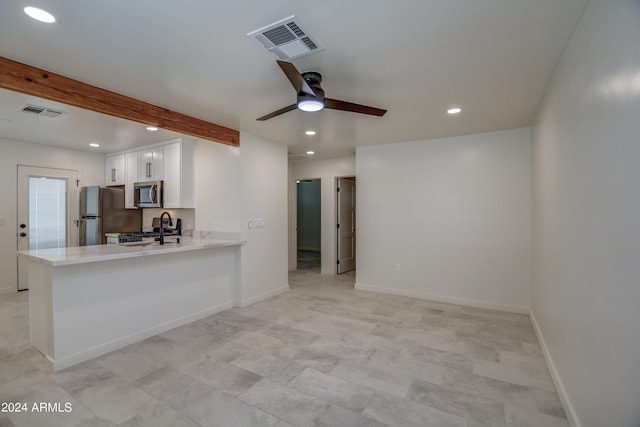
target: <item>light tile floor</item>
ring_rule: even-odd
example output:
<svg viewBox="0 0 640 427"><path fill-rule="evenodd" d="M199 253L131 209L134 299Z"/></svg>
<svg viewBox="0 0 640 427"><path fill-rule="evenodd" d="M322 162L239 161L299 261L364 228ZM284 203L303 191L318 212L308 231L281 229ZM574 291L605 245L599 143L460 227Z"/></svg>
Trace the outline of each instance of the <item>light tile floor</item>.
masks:
<svg viewBox="0 0 640 427"><path fill-rule="evenodd" d="M565 427L569 426L542 358L532 327L526 316L353 290L354 274L322 276L312 269L290 274L291 291L245 308L228 310L54 374L48 372L42 356L28 345L28 293L0 296L0 403L27 403L28 413L0 413L0 426L239 426L446 426ZM60 412L34 412L32 405L41 402L59 404ZM71 405L71 412L63 412L67 403Z"/></svg>

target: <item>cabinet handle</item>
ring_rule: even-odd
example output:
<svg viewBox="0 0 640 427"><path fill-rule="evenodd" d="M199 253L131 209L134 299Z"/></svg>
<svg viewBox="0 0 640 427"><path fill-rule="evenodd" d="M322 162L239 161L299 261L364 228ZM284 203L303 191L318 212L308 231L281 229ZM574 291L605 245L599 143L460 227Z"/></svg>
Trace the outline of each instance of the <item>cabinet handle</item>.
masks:
<svg viewBox="0 0 640 427"><path fill-rule="evenodd" d="M152 175L152 162L149 162L149 177L153 176Z"/></svg>
<svg viewBox="0 0 640 427"><path fill-rule="evenodd" d="M117 169L113 168L111 170L111 178L112 182L115 182L116 180L116 170Z"/></svg>

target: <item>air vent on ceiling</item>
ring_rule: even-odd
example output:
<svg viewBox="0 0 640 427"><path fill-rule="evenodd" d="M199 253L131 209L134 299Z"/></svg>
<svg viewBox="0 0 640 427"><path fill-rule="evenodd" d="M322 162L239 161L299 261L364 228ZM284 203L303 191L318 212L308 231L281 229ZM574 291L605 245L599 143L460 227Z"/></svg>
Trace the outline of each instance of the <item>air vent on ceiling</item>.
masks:
<svg viewBox="0 0 640 427"><path fill-rule="evenodd" d="M27 104L18 110L20 111L35 114L39 116L49 117L52 118L56 118L66 113L65 112L56 110L49 108L35 105L31 104Z"/></svg>
<svg viewBox="0 0 640 427"><path fill-rule="evenodd" d="M274 54L281 60L288 60L297 58L324 50L318 42L303 30L300 24L294 20L295 15L291 16L247 34L248 36L253 37L263 45L266 49Z"/></svg>

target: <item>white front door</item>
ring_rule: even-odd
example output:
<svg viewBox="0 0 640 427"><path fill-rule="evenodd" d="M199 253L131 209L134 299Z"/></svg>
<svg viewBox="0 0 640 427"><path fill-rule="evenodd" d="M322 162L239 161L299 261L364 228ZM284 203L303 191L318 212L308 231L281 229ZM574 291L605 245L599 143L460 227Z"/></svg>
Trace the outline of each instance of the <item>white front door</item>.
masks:
<svg viewBox="0 0 640 427"><path fill-rule="evenodd" d="M356 265L356 243L355 234L356 230L355 217L356 201L355 178L337 178L337 185L337 249L338 261L337 270L338 274L344 273L355 269Z"/></svg>
<svg viewBox="0 0 640 427"><path fill-rule="evenodd" d="M18 225L17 236L17 250L46 249L78 245L78 231L77 227L78 211L77 171L18 165L17 212ZM27 271L26 264L18 257L18 290L27 289Z"/></svg>

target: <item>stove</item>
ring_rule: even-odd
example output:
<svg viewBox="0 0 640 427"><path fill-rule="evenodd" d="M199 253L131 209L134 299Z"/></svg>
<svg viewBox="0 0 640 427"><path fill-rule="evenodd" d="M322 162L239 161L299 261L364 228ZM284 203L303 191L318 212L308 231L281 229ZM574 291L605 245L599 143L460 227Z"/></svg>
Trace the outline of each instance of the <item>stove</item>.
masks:
<svg viewBox="0 0 640 427"><path fill-rule="evenodd" d="M139 232L115 233L106 233L107 243L116 244L139 242L147 240L159 240L160 233L159 224L159 218L153 218L153 231ZM181 236L181 219L175 219L169 227L164 228L163 233L165 237L172 236Z"/></svg>

